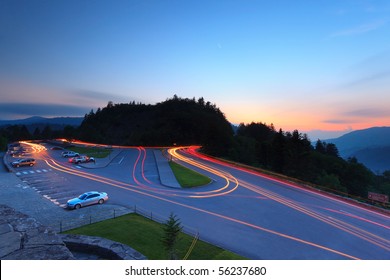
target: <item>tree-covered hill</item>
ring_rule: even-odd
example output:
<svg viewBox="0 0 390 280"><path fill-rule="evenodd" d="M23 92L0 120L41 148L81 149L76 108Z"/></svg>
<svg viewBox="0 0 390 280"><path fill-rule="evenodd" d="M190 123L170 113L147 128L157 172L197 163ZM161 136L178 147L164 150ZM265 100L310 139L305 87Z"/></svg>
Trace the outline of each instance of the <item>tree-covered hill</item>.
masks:
<svg viewBox="0 0 390 280"><path fill-rule="evenodd" d="M354 157L346 159L341 158L336 144L319 141L313 147L307 136L296 130L292 132L285 132L281 129L277 132L273 126L262 123L251 123L249 124L241 124L238 128L229 152L227 156L230 160L269 170L305 181L326 187L331 190L337 192L346 193L353 196L359 196L363 198L367 198L368 191L371 191L390 195L390 171L383 172L383 175L376 175Z"/></svg>
<svg viewBox="0 0 390 280"><path fill-rule="evenodd" d="M233 137L232 127L223 114L215 105L209 102L205 102L203 98L195 99L187 99L180 98L175 95L172 99L153 105L137 104L134 102L126 104L114 104L110 101L107 106L94 112L92 111L86 115L80 127L79 134L80 139L87 141L99 143L125 145L163 146L182 145L202 145L205 151L214 155L222 155L227 152Z"/></svg>
<svg viewBox="0 0 390 280"><path fill-rule="evenodd" d="M233 131L232 125L227 121L224 115L217 106L206 101L202 98L196 99L180 98L175 95L172 99L152 105L138 103L114 104L110 101L105 108L100 108L85 115L84 119L78 128L67 126L61 131L54 130L48 125L41 129L36 129L32 134L25 126L15 125L0 128L0 150L4 150L9 142L29 139L74 138L94 143L139 146L202 145L202 151L208 154L268 170L322 186L335 192L367 198L368 191L376 192L390 195L390 170L384 171L382 175L375 174L354 157L344 159L340 156L338 148L334 143L327 143L320 140L313 146L307 136L296 130L289 132L279 129L277 132L273 126L260 123L241 124Z"/></svg>

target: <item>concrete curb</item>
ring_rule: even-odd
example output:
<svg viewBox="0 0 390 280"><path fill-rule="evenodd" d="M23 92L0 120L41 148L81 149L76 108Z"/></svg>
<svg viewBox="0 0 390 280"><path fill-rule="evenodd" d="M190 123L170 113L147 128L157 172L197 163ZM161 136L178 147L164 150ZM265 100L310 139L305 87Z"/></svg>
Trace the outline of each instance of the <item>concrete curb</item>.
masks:
<svg viewBox="0 0 390 280"><path fill-rule="evenodd" d="M4 153L3 158L3 162L5 169L6 167L7 172L12 172L12 169L11 169L7 160L8 156L7 153Z"/></svg>
<svg viewBox="0 0 390 280"><path fill-rule="evenodd" d="M169 164L169 160L163 154L161 150L153 150L157 166L161 184L164 186L177 189L182 189L181 185L178 182Z"/></svg>

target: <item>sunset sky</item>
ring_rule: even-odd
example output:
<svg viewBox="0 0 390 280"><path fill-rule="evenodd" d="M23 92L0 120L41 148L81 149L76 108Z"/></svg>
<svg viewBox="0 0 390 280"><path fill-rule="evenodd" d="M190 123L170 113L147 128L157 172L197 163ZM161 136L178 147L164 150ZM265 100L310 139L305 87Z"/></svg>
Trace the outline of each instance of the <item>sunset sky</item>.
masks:
<svg viewBox="0 0 390 280"><path fill-rule="evenodd" d="M390 126L390 1L386 0L293 0L230 0L220 1L160 0L96 1L70 0L1 0L0 5L0 119L12 119L33 116L81 116L112 101L118 103L133 101L154 104L176 95L185 98L201 97L217 105L232 123L264 122L287 131L295 129L309 133L310 138L330 138L354 130L377 126Z"/></svg>

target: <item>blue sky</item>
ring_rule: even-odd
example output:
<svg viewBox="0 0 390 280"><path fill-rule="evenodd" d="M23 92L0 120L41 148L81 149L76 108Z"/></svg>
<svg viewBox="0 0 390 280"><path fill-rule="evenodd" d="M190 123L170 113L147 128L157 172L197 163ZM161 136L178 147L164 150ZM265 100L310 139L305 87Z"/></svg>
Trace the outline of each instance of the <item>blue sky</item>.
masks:
<svg viewBox="0 0 390 280"><path fill-rule="evenodd" d="M232 123L264 122L286 130L298 129L309 134L312 138L339 135L352 130L376 126L390 126L390 1L359 0L277 1L246 0L228 1L155 1L149 0L111 1L35 0L21 1L1 0L0 5L0 119L12 119L34 115L51 116L79 116L106 105L109 100L115 103L135 101L153 104L171 97L175 94L181 97L196 98L202 97L218 106Z"/></svg>

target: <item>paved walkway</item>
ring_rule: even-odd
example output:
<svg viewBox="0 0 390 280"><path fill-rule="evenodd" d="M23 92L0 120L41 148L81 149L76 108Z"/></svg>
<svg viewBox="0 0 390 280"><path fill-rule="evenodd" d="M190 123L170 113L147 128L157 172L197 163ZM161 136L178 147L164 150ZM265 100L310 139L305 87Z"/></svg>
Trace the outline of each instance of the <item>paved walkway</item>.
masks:
<svg viewBox="0 0 390 280"><path fill-rule="evenodd" d="M167 187L176 188L181 189L181 185L178 182L169 164L169 159L163 155L162 151L160 150L154 150L154 153L157 165L160 178L161 184Z"/></svg>

